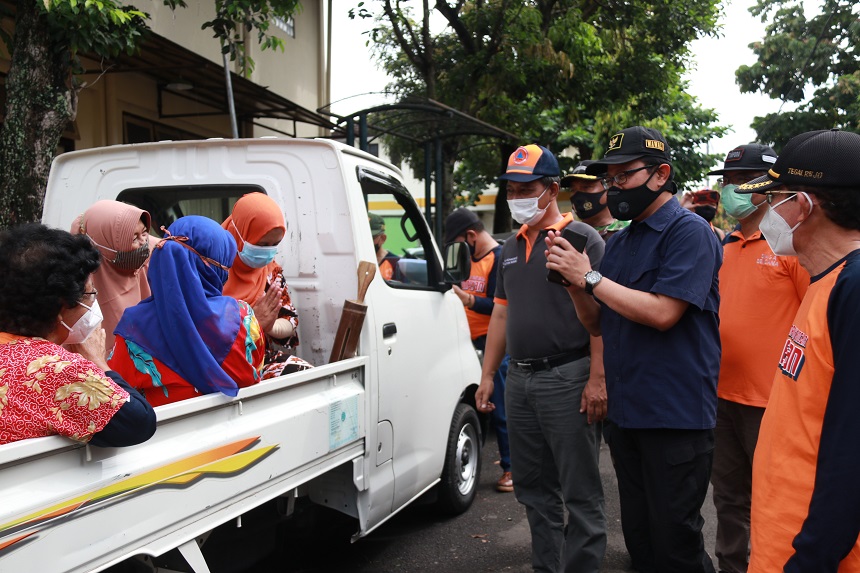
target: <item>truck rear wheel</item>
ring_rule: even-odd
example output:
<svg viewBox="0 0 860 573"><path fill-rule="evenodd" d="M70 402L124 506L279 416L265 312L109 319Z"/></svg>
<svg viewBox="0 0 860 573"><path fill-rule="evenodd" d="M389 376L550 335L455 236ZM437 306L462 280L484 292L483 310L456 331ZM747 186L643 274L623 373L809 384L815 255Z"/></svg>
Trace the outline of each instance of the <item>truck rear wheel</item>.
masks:
<svg viewBox="0 0 860 573"><path fill-rule="evenodd" d="M446 514L456 515L464 512L472 505L480 478L481 462L481 447L480 422L474 409L466 404L460 402L455 410L450 429L441 481L437 487L437 507Z"/></svg>

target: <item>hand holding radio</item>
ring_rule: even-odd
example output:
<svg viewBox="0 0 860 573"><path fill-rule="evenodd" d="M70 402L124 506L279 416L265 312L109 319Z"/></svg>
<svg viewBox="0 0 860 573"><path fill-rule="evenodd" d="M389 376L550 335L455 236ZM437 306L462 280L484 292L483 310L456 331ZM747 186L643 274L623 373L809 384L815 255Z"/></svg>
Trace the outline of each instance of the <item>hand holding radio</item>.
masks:
<svg viewBox="0 0 860 573"><path fill-rule="evenodd" d="M587 236L570 229L565 228L561 233L550 231L546 241L548 249L546 252L547 260L547 267L550 269L547 274L547 280L561 285L567 287L572 284L564 277L559 270L559 266L563 262L562 253L565 249L555 240L559 235L568 242L573 249L583 254L587 241Z"/></svg>

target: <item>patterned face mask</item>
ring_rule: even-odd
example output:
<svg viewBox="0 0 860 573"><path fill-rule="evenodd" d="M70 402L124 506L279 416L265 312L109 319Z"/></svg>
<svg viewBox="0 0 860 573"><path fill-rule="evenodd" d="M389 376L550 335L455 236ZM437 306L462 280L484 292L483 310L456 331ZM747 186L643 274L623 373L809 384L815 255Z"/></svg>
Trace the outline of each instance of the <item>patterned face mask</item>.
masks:
<svg viewBox="0 0 860 573"><path fill-rule="evenodd" d="M91 242L98 247L115 253L113 260L106 258L104 259L118 269L129 272L134 272L144 265L150 254L149 242L145 242L141 247L130 251L120 251L98 244L90 237Z"/></svg>
<svg viewBox="0 0 860 573"><path fill-rule="evenodd" d="M598 193L589 193L578 191L571 196L571 204L578 217L582 220L595 216L607 208L607 204L601 204L600 200L607 191L602 191Z"/></svg>

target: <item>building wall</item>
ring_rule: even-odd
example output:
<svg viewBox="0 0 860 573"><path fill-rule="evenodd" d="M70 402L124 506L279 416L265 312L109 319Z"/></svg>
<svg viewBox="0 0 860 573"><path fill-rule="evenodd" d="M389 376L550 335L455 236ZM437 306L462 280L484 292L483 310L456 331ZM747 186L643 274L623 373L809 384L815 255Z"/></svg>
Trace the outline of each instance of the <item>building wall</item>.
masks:
<svg viewBox="0 0 860 573"><path fill-rule="evenodd" d="M325 39L322 25L325 9L323 0L305 0L300 12L294 16L295 38L291 37L273 23L267 33L284 41L284 50L261 50L254 30L247 34L246 49L254 64L254 70L244 77L312 111L328 102L328 94L320 92L325 90L325 82L319 81L325 77ZM219 41L212 37L211 29L201 30L201 24L215 16L214 2L210 0L188 0L187 8L172 11L159 0L148 0L142 9L151 15L151 27L154 32L220 65L222 58ZM292 122L260 118L257 123L272 126L281 131L290 133L294 132ZM296 124L297 136L308 137L324 135L320 128L304 124ZM277 133L255 125L252 129L252 136L273 135ZM243 71L236 62L231 62L232 71L242 75ZM227 130L223 135L229 136L229 120Z"/></svg>
<svg viewBox="0 0 860 573"><path fill-rule="evenodd" d="M74 143L75 150L126 142L124 128L129 117L153 125L155 133L170 132L170 128L201 137L231 137L229 116L159 118L157 106L157 85L155 80L142 74L128 73L91 73L79 78L85 85L79 96L77 128L79 138ZM307 0L295 18L296 38L291 37L273 24L268 32L285 40L285 50L261 50L253 33L249 34L247 45L249 54L255 63L254 71L245 77L277 94L313 111L328 101L325 73L324 1ZM137 7L150 15L149 25L154 32L217 64L222 65L220 44L209 29L200 29L203 23L216 15L212 0L188 0L187 7L172 11L159 0L145 0ZM240 126L240 134L253 137L280 134L262 126L269 125L278 130L304 137L326 135L322 129L315 126L263 118L255 121L256 125ZM191 105L165 92L164 107L174 113ZM86 69L98 69L99 62L89 62ZM232 71L242 74L236 63L231 63ZM181 79L181 70L177 70L177 79Z"/></svg>
<svg viewBox="0 0 860 573"><path fill-rule="evenodd" d="M140 74L123 73L119 74L89 75L81 78L88 84L79 93L77 128L79 138L75 143L75 149L81 149L125 143L124 130L126 122L148 123L154 127L153 139L173 138L168 135L161 135L158 126L180 130L203 138L214 137L230 137L229 117L223 116L160 119L157 110L157 85L154 79Z"/></svg>
<svg viewBox="0 0 860 573"><path fill-rule="evenodd" d="M248 40L248 51L255 63L255 68L247 78L312 111L328 103L329 96L325 80L325 39L323 25L325 18L324 2L307 0L302 3L302 11L294 16L295 37L291 37L273 24L268 31L285 42L284 50L261 50L252 31ZM306 124L296 124L297 135L301 137L311 137L327 135L322 129ZM258 123L270 124L283 131L293 132L292 122L263 120ZM255 135L275 135L267 130L255 127Z"/></svg>

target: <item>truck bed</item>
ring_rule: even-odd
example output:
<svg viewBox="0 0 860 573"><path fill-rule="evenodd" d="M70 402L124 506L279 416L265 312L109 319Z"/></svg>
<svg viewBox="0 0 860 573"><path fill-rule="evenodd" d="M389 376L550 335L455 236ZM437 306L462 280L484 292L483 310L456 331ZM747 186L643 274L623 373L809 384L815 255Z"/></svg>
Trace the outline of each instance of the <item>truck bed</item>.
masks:
<svg viewBox="0 0 860 573"><path fill-rule="evenodd" d="M271 499L291 492L315 477L348 463L357 491L364 489L364 465L367 407L365 392L368 358L359 357L266 381L242 390L236 398L209 395L157 408L158 428L152 440L131 448L99 448L81 445L57 436L27 440L0 446L0 571L97 571L136 554L161 555Z"/></svg>

